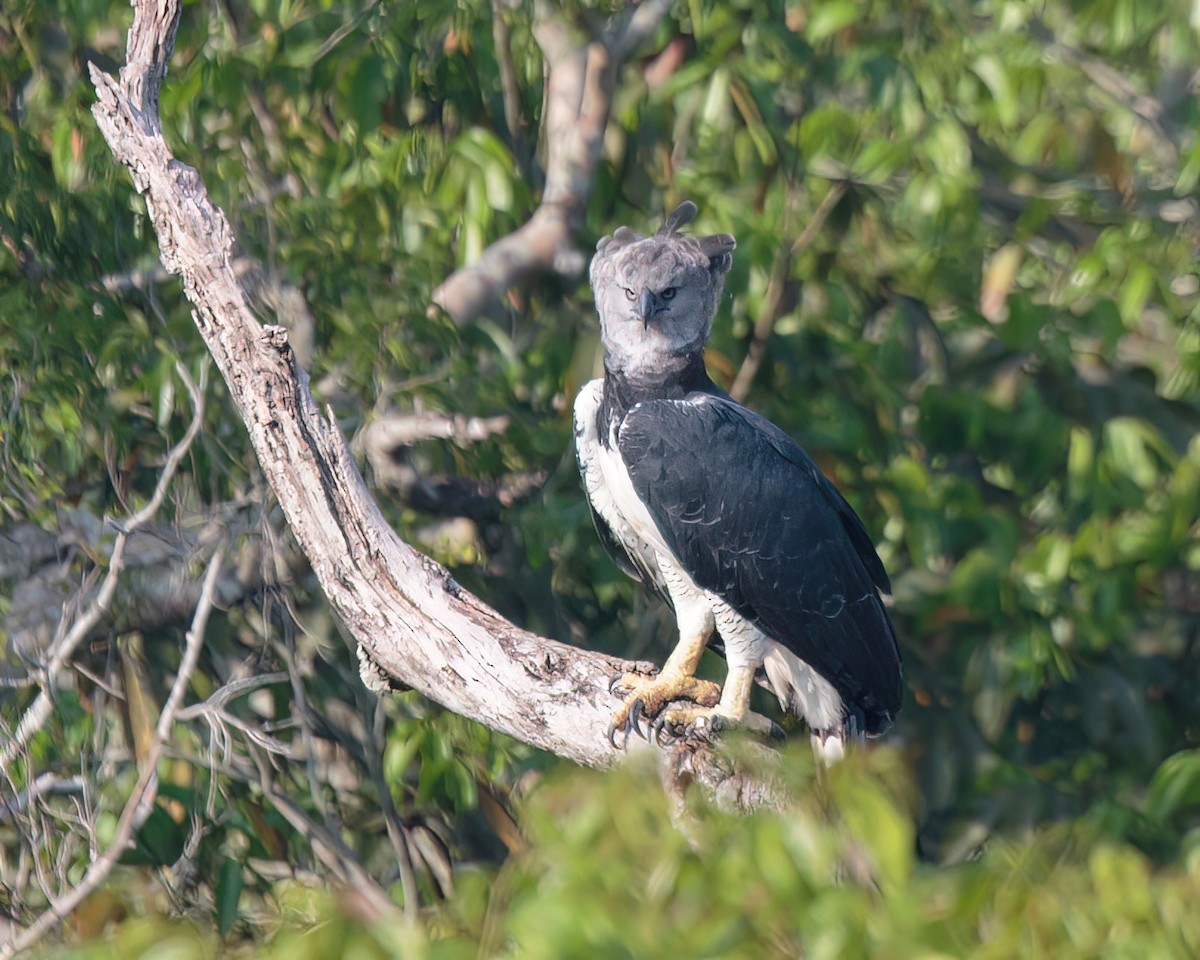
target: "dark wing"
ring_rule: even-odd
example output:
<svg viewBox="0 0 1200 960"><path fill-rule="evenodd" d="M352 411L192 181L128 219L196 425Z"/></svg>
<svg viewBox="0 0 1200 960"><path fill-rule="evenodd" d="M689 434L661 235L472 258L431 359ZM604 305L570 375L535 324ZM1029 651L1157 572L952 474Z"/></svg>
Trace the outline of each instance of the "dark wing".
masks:
<svg viewBox="0 0 1200 960"><path fill-rule="evenodd" d="M628 576L643 583L653 593L665 602L670 603L669 594L659 572L655 569L650 569L641 557L626 549L609 526L592 505L590 499L586 497L594 527L600 540L606 551L617 566Z"/></svg>
<svg viewBox="0 0 1200 960"><path fill-rule="evenodd" d="M644 501L667 544L698 585L714 593L834 684L848 706L862 712L867 733L885 729L901 704L900 659L894 632L878 590L888 590L888 580L870 539L854 511L795 442L773 424L731 400L694 393L684 400L657 400L639 404L626 416L619 434L619 448L639 498Z"/></svg>

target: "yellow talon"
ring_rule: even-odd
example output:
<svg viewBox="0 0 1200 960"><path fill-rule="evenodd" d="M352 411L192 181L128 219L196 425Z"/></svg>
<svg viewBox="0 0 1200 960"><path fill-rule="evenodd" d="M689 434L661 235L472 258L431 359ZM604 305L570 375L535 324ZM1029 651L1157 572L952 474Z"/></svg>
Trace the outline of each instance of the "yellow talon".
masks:
<svg viewBox="0 0 1200 960"><path fill-rule="evenodd" d="M640 719L655 720L670 703L681 700L688 700L702 707L713 707L720 701L721 689L717 683L685 674L662 674L652 677L626 672L614 686L630 691L621 708L615 713L609 729L609 740L615 744L615 734L622 730L627 737L632 730L645 737L639 725Z"/></svg>

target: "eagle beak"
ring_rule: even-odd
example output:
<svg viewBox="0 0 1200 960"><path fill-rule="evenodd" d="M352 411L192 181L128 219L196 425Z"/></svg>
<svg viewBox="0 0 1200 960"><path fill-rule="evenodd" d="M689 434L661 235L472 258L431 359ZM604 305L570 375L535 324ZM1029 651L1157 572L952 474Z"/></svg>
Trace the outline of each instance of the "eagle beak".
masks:
<svg viewBox="0 0 1200 960"><path fill-rule="evenodd" d="M654 312L655 307L653 293L648 289L643 289L641 292L637 302L636 315L643 320L644 325L648 327L650 318Z"/></svg>

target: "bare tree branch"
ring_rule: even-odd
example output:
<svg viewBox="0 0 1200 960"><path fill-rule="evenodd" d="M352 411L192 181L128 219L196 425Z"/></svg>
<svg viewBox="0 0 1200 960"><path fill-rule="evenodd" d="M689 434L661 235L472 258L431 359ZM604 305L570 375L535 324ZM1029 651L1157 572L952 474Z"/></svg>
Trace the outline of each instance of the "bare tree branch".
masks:
<svg viewBox="0 0 1200 960"><path fill-rule="evenodd" d="M533 33L544 55L547 73L545 108L546 181L541 203L527 224L488 247L476 262L457 270L433 292L432 301L462 325L477 316L508 289L551 271L567 275L579 274L587 263L574 238L582 226L608 120L619 67L656 28L669 7L668 0L647 0L631 6L595 39L576 40L558 8L548 0L537 0Z"/></svg>
<svg viewBox="0 0 1200 960"><path fill-rule="evenodd" d="M369 775L380 799L387 834L396 856L403 896L403 906L406 917L411 920L416 920L420 905L412 856L409 851L409 842L406 829L400 819L391 791L384 776L382 760L386 741L385 714L382 701L375 697L372 719L370 744L374 749L368 750L366 754Z"/></svg>
<svg viewBox="0 0 1200 960"><path fill-rule="evenodd" d="M442 517L464 517L478 521L495 521L505 509L533 495L546 481L545 472L514 473L493 481L451 475L431 474L420 470L411 462L410 449L414 444L430 439L449 439L461 446L504 432L509 424L508 416L478 417L449 416L439 413L421 411L390 414L367 424L354 440L354 450L364 455L371 468L374 487L418 511Z"/></svg>
<svg viewBox="0 0 1200 960"><path fill-rule="evenodd" d="M478 417L450 416L439 413L423 411L388 415L372 422L363 431L363 442L369 452L376 447L378 453L391 455L396 448L410 446L417 442L430 439L450 439L461 445L482 440L505 431L509 424L508 416Z"/></svg>
<svg viewBox="0 0 1200 960"><path fill-rule="evenodd" d="M259 327L231 261L232 235L223 213L212 204L196 171L173 157L162 136L156 110L157 94L178 19L177 2L138 0L129 42L129 60L117 80L92 66L98 100L92 111L116 158L130 169L136 187L145 197L167 270L181 275L197 323L247 428L261 466L332 607L358 643L363 680L378 693L398 679L448 709L552 753L587 765L607 766L620 757L604 734L620 701L609 691L609 681L630 666L621 660L542 638L516 627L456 583L446 570L402 542L382 518L331 415L320 413L281 327ZM747 775L725 764L708 762L708 748L696 748L687 761L693 778L714 790ZM606 108L612 80L611 60L589 67L593 91ZM588 112L597 139L604 125ZM574 174L584 174L577 164L559 161ZM559 209L565 184L556 192L553 209ZM644 30L646 15L631 22ZM738 796L759 796L738 786Z"/></svg>
<svg viewBox="0 0 1200 960"><path fill-rule="evenodd" d="M260 782L264 792L281 815L301 834L310 840L314 853L328 869L359 897L373 919L393 915L399 912L386 893L365 870L348 846L334 833L310 816L289 796L278 788L267 777Z"/></svg>
<svg viewBox="0 0 1200 960"><path fill-rule="evenodd" d="M122 556L122 583L102 621L95 623L85 640L107 629L116 633L144 631L188 622L199 598L200 586L194 579L190 568L207 560L216 549L226 549L233 561L224 567L216 592L222 606L234 605L253 597L268 581L268 569L260 560L264 549L263 524L272 522L261 503L251 499L212 505L205 513L185 516L170 523L146 523L127 535ZM32 525L22 525L0 532L0 580L11 580L9 610L0 619L0 628L8 637L10 651L26 661L44 659L61 633L64 619L70 622L71 608L89 608L102 588L90 575L80 587L79 560L81 556L101 569L110 564L114 545L102 518L81 507L60 510L57 534L49 534ZM276 578L285 579L307 572L307 561L294 549L275 550ZM23 678L0 676L0 683L26 686L39 681L36 673ZM32 548L23 558L16 551L25 543Z"/></svg>
<svg viewBox="0 0 1200 960"><path fill-rule="evenodd" d="M0 796L0 823L11 820L34 801L49 794L68 794L81 793L84 788L84 780L81 776L63 777L48 771L37 776L29 786L17 792L10 798Z"/></svg>
<svg viewBox="0 0 1200 960"><path fill-rule="evenodd" d="M193 417L182 439L169 452L151 497L143 507L118 526L118 534L114 542L107 572L93 600L81 615L66 630L66 620L60 624L62 630L53 643L49 659L40 677L40 691L21 719L12 736L0 746L0 767L6 768L47 720L52 710L54 690L64 667L80 644L110 609L124 565L125 551L131 535L150 520L162 504L171 480L198 433L203 419L203 396L182 364L177 361L175 368L188 390L193 408ZM157 104L157 89L152 95Z"/></svg>
<svg viewBox="0 0 1200 960"><path fill-rule="evenodd" d="M241 782L259 785L284 818L308 841L315 857L341 882L354 886L365 899L362 906L377 916L395 909L355 855L339 838L343 827L327 816L323 822L308 815L277 786L280 759L302 764L314 755L315 746L307 740L302 751L269 735L262 727L240 719L225 709L229 702L265 685L288 682L295 675L286 671L228 681L205 700L177 712L178 722L202 720L207 724L211 746L204 757L188 757L188 762ZM384 709L383 702L364 689L358 705L362 714L372 716L371 724L364 724L365 739L354 743L329 730L322 732L321 737L336 737L372 780L384 817L387 834L396 854L404 899L403 908L406 915L415 916L420 904L414 871L418 865L433 874L444 890L449 887L450 864L448 851L422 856L416 851L424 832L431 832L422 824L406 825L401 819L384 778L382 767ZM248 755L234 753L232 730L236 730ZM261 762L264 753L271 762ZM313 785L312 795L320 791Z"/></svg>
<svg viewBox="0 0 1200 960"><path fill-rule="evenodd" d="M59 897L29 926L6 942L0 943L0 958L6 958L28 949L62 921L105 880L127 848L137 830L144 824L152 809L158 790L157 766L192 674L197 664L209 615L213 607L214 589L224 555L217 553L212 558L206 571L201 599L186 638L185 651L169 695L156 724L154 736L138 779L116 825L112 840L102 855L93 862L79 883L67 893Z"/></svg>

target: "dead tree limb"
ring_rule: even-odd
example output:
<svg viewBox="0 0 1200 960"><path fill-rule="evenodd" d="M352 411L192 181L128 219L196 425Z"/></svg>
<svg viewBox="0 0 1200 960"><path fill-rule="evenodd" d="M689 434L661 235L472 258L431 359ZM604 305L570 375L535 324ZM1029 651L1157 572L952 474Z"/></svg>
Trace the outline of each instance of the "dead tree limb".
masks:
<svg viewBox="0 0 1200 960"><path fill-rule="evenodd" d="M547 73L545 107L546 180L541 203L527 223L488 247L477 261L456 271L433 292L432 301L461 324L473 319L510 288L550 272L572 275L582 272L587 260L574 241L583 224L584 216L602 146L620 66L654 30L668 9L668 0L646 0L630 7L594 37L579 40L555 3L541 0L535 3L533 33L545 59Z"/></svg>
<svg viewBox="0 0 1200 960"><path fill-rule="evenodd" d="M124 567L124 556L131 535L148 523L162 504L171 481L199 432L203 418L203 397L183 365L177 362L175 368L188 390L193 406L193 418L183 437L169 452L151 497L147 504L119 524L105 576L81 615L70 621L62 620L48 652L45 666L38 678L39 692L21 718L11 736L0 744L0 769L6 770L50 717L60 676L84 639L110 610Z"/></svg>
<svg viewBox="0 0 1200 960"><path fill-rule="evenodd" d="M260 503L249 500L214 504L206 511L163 522L146 523L132 528L122 523L121 587L108 601L102 617L91 618L87 633L78 637L83 644L102 634L154 630L170 625L185 625L199 599L200 584L193 578L192 567L223 548L233 561L223 566L216 594L222 608L252 599L267 583L307 573L307 563L296 550L275 551L276 570L270 578L261 558L265 550L263 527L276 522ZM0 629L8 636L9 655L28 663L49 662L72 619L71 610L88 611L106 583L89 576L80 585L80 568L110 566L114 550L109 520L82 507L59 509L57 534L46 533L31 523L0 530L0 581L6 581L10 607L0 619ZM24 686L43 681L37 670L22 671L0 664L0 682Z"/></svg>
<svg viewBox="0 0 1200 960"><path fill-rule="evenodd" d="M375 489L420 512L441 517L464 517L474 521L497 522L504 510L534 495L546 480L545 472L514 473L493 481L452 475L434 474L417 469L410 455L415 444L430 439L448 439L461 447L504 432L510 423L507 416L477 417L449 416L427 410L405 413L391 413L369 423L354 439L353 448L370 466Z"/></svg>
<svg viewBox="0 0 1200 960"><path fill-rule="evenodd" d="M156 103L179 19L179 0L137 0L128 45L128 62L116 79L91 66L98 99L92 112L116 159L130 169L136 189L144 196L167 270L181 276L196 322L248 430L257 458L295 537L335 611L358 642L363 679L378 692L399 681L457 713L560 756L591 766L608 766L621 756L604 735L619 701L609 690L609 681L630 665L618 659L542 638L518 628L457 584L445 569L401 541L379 513L331 413L319 410L281 327L258 325L232 261L232 235L224 214L210 200L196 170L175 159L162 136ZM748 806L779 802L774 785L745 776L702 749L688 754L682 774ZM646 0L630 23L643 24L653 0Z"/></svg>

